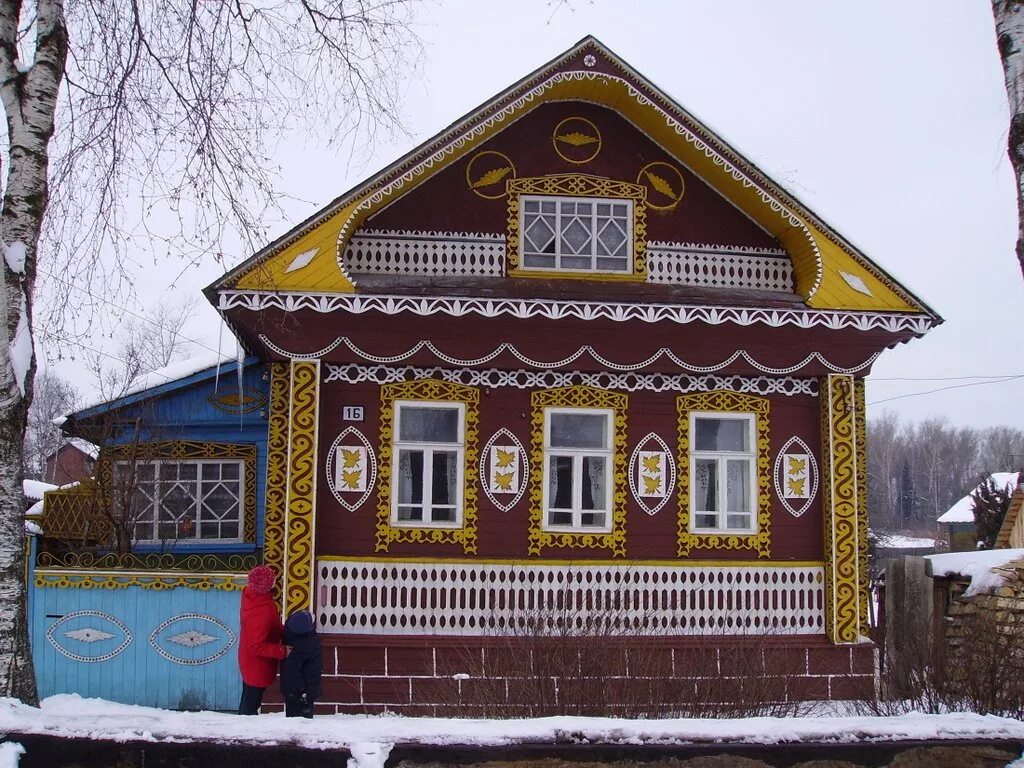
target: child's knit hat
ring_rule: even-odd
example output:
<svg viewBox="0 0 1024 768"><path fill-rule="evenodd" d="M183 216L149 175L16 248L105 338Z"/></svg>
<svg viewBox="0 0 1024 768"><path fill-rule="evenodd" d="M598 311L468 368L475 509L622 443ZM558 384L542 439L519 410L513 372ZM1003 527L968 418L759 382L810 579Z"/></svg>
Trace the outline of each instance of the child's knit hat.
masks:
<svg viewBox="0 0 1024 768"><path fill-rule="evenodd" d="M250 570L248 577L248 585L252 592L262 594L270 593L274 587L276 575L273 569L265 565L259 565Z"/></svg>

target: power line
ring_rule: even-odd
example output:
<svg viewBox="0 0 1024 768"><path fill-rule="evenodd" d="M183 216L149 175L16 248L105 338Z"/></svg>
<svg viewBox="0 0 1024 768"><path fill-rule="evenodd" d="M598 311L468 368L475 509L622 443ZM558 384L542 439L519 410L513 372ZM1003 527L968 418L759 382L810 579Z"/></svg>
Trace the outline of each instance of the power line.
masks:
<svg viewBox="0 0 1024 768"><path fill-rule="evenodd" d="M124 306L118 304L105 297L98 296L86 287L56 275L46 270L38 269L37 271L51 278L85 294L94 300L158 327L159 323L151 318L136 312ZM184 341L197 345L209 351L221 354L220 350L215 349L203 342L178 332L177 336ZM99 350L91 350L97 352Z"/></svg>
<svg viewBox="0 0 1024 768"><path fill-rule="evenodd" d="M879 400L872 401L867 405L874 405L912 397L922 396L948 390L971 387L1003 383L1024 378L1024 374L1020 374L1007 377L997 381L981 381L938 388L921 392L911 393L896 396Z"/></svg>
<svg viewBox="0 0 1024 768"><path fill-rule="evenodd" d="M1024 376L1024 373L1016 373L1012 374L992 375L975 375L940 377L870 377L868 382L899 381L951 381L981 379L1009 379Z"/></svg>

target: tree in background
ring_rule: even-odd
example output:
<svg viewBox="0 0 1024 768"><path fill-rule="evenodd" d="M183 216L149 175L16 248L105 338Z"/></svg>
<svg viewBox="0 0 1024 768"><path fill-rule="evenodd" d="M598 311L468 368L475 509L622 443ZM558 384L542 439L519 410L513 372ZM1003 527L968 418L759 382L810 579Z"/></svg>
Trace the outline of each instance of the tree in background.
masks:
<svg viewBox="0 0 1024 768"><path fill-rule="evenodd" d="M420 49L410 26L413 0L284 0L217 2L86 0L66 5L62 0L0 0L0 97L8 124L0 152L4 172L0 220L0 247L3 251L0 314L8 354L0 355L0 693L34 703L37 699L26 626L21 489L21 456L36 370L32 322L37 280L52 281L58 318L75 318L92 301L107 301L129 278L126 265L147 242L164 242L169 253L194 260L223 253L225 242L237 237L247 252L264 243L275 209L273 147L293 135L334 140L358 134L372 140L378 130L398 128L403 74ZM48 328L51 340L65 338L57 321Z"/></svg>
<svg viewBox="0 0 1024 768"><path fill-rule="evenodd" d="M914 485L913 477L911 473L909 464L904 462L901 472L899 503L900 519L904 526L910 526L914 522L916 507L916 495Z"/></svg>
<svg viewBox="0 0 1024 768"><path fill-rule="evenodd" d="M1008 134L1008 154L1016 177L1018 197L1018 236L1016 251L1021 270L1024 274L1024 0L992 0L998 48L1002 62L1009 105L1010 119Z"/></svg>
<svg viewBox="0 0 1024 768"><path fill-rule="evenodd" d="M971 494L973 501L972 508L978 540L978 548L987 550L993 549L1001 526L1009 507L1014 488L1010 486L1000 486L989 474L985 474L975 492Z"/></svg>
<svg viewBox="0 0 1024 768"><path fill-rule="evenodd" d="M46 459L60 448L65 440L58 425L54 424L54 420L71 412L77 407L80 397L78 390L70 383L55 375L48 373L44 373L36 376L32 403L28 411L23 457L23 472L26 477L43 480L46 467Z"/></svg>

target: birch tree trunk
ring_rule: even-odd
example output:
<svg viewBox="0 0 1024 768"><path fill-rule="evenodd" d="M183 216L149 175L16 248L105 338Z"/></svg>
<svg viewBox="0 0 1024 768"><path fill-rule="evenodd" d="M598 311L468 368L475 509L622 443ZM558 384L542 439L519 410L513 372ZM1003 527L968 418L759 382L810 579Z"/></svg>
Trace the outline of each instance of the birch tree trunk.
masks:
<svg viewBox="0 0 1024 768"><path fill-rule="evenodd" d="M1016 250L1019 264L1024 275L1024 0L992 0L998 47L1003 66L1005 83L1009 102L1010 120L1008 135L1008 152L1017 183L1018 203L1018 236Z"/></svg>
<svg viewBox="0 0 1024 768"><path fill-rule="evenodd" d="M38 700L28 640L26 602L24 528L21 482L21 448L23 444L35 368L31 327L31 316L37 250L48 197L48 145L53 134L58 97L68 49L63 3L59 0L38 0L36 7L34 49L31 63L20 60L19 39L22 5L18 0L0 0L0 97L5 111L9 147L0 220L0 242L4 255L0 318L6 337L7 355L0 355L0 692L34 704Z"/></svg>

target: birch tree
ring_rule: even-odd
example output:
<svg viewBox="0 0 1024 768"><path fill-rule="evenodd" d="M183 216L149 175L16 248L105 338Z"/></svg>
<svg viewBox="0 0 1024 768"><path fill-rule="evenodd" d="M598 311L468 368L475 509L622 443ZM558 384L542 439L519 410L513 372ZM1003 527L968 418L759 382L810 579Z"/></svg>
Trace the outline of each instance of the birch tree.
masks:
<svg viewBox="0 0 1024 768"><path fill-rule="evenodd" d="M1020 267L1024 274L1024 0L992 0L998 48L1002 62L1009 106L1010 120L1008 135L1008 153L1017 183L1018 211L1018 235L1016 251Z"/></svg>
<svg viewBox="0 0 1024 768"><path fill-rule="evenodd" d="M0 356L0 693L35 703L36 691L28 644L24 601L20 455L34 379L33 312L41 283L51 285L47 334L60 339L62 326L90 301L101 303L130 280L127 260L148 243L159 243L153 257L220 258L226 247L242 258L268 239L266 227L279 211L272 154L280 142L353 140L352 148L366 147L382 131L399 129L402 80L419 55L419 44L411 26L415 0L29 0L0 0L0 93L7 130L0 148L2 194L0 228L4 258L0 313L8 354Z"/></svg>

